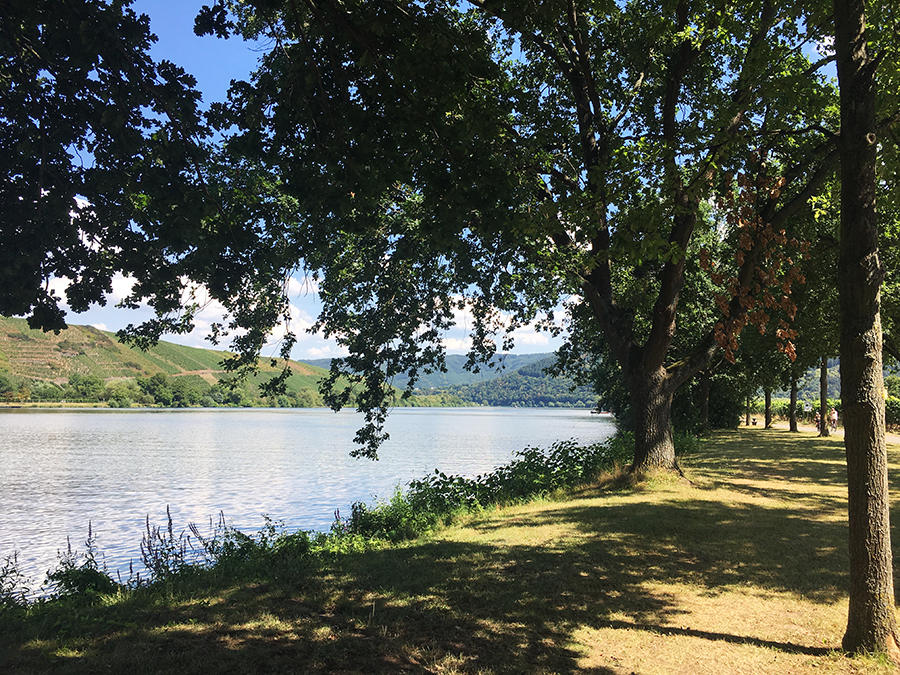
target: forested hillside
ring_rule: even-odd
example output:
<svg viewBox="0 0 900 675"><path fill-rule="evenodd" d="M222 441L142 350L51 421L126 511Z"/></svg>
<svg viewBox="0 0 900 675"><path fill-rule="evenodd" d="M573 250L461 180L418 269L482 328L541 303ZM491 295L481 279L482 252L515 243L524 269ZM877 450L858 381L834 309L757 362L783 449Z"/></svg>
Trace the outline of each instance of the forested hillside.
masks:
<svg viewBox="0 0 900 675"><path fill-rule="evenodd" d="M464 369L467 357L463 355L448 355L446 361L447 373L423 374L416 384L416 390L421 395L452 397L471 405L511 407L578 407L591 408L596 406L597 396L590 387L574 387L572 380L547 375L542 371L555 361L555 355L546 353L520 355L510 354L497 355L497 368L481 368L477 374ZM309 361L313 365L330 368L330 359ZM406 384L406 378L396 377L393 382L394 386L402 389Z"/></svg>
<svg viewBox="0 0 900 675"><path fill-rule="evenodd" d="M119 343L114 334L88 326L70 326L58 334L29 329L25 320L0 317L0 394L7 400L57 401L61 400L93 402L107 401L167 405L250 405L260 403L259 385L278 371L263 361L260 365L260 373L236 388L221 383L228 375L222 365L226 352L189 347L161 341L148 352ZM317 384L324 374L321 369L299 362L291 362L292 374L288 381L286 394L278 404L288 406L322 406Z"/></svg>
<svg viewBox="0 0 900 675"><path fill-rule="evenodd" d="M504 373L488 381L432 389L429 393L442 393L454 395L465 401L479 405L531 407L568 407L591 408L596 406L597 396L590 387L575 387L574 383L567 378L555 377L545 374L543 370L553 364L556 356L543 354L541 359L522 366L513 371Z"/></svg>

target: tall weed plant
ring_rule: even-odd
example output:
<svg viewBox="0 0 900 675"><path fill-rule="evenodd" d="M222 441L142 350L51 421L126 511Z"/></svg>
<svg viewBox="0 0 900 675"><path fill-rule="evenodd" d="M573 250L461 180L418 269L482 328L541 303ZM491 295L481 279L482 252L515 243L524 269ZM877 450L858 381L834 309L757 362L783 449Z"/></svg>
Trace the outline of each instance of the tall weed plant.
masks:
<svg viewBox="0 0 900 675"><path fill-rule="evenodd" d="M105 594L115 592L119 586L109 575L104 558L98 547L91 523L89 521L88 534L83 552L73 549L71 540L67 538L67 549L58 553L58 566L47 574L47 580L51 598L77 598L81 600L90 600Z"/></svg>
<svg viewBox="0 0 900 675"><path fill-rule="evenodd" d="M5 557L0 567L0 617L19 612L27 606L29 597L31 593L32 580L21 570L17 551Z"/></svg>

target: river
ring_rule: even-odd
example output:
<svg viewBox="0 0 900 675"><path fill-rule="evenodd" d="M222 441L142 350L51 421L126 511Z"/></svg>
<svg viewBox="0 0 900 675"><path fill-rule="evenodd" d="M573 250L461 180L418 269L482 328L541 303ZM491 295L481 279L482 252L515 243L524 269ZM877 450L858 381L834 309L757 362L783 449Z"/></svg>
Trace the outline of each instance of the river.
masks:
<svg viewBox="0 0 900 675"><path fill-rule="evenodd" d="M602 440L615 432L612 418L584 410L556 409L461 408L457 409L396 409L386 422L391 439L382 446L377 463L348 456L362 416L349 412L336 413L321 409L58 410L8 409L0 412L0 562L17 550L20 568L39 584L57 562L57 551L65 549L68 536L75 549L83 550L89 523L110 571L126 571L131 560L137 564L147 516L152 524L164 524L168 505L177 533L195 521L204 532L221 511L236 528L251 534L263 526L263 513L293 529L328 530L337 509L346 514L351 503L390 497L395 488L434 471L474 476L511 461L515 452L529 446L547 448L555 441L571 439L587 444Z"/></svg>

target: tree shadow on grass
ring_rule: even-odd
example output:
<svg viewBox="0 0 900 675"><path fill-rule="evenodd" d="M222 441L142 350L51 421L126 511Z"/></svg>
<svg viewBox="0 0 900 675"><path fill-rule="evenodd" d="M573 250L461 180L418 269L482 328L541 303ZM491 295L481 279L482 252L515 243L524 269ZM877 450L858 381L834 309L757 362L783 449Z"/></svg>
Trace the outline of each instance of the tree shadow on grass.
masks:
<svg viewBox="0 0 900 675"><path fill-rule="evenodd" d="M835 436L823 438L807 433L796 433L780 430L741 429L716 433L702 451L688 458L702 468L703 475L713 481L708 487L716 487L720 482L739 492L791 502L816 512L824 518L831 517L840 523L840 533L837 545L842 552L847 548L847 526L846 458L843 437ZM900 491L900 446L888 443L889 489L894 496ZM893 536L895 570L895 594L900 598L900 577L897 567L900 562L900 537ZM842 578L841 588L846 589L847 558L843 555L834 561ZM900 501L893 499L891 507L891 520L893 524L900 522Z"/></svg>
<svg viewBox="0 0 900 675"><path fill-rule="evenodd" d="M599 509L567 510L580 527L593 538L612 537L607 545L623 552L613 560L629 560L625 552L640 551L634 562L642 579L663 583L687 583L702 586L711 593L742 585L777 591L796 592L816 602L831 603L843 597L847 566L846 529L844 524L819 520L807 511L756 504L677 500L654 503L628 503ZM588 551L595 544L586 543Z"/></svg>
<svg viewBox="0 0 900 675"><path fill-rule="evenodd" d="M702 481L697 487L711 489L723 486L746 495L790 502L842 520L846 520L847 501L846 484L846 465L842 438L824 438L778 430L739 429L735 431L717 433L705 445L704 450L686 458L685 464L701 466Z"/></svg>
<svg viewBox="0 0 900 675"><path fill-rule="evenodd" d="M577 628L633 628L686 635L714 641L756 644L788 653L823 654L825 650L741 634L737 624L734 633L717 633L683 628L685 611L674 594L647 587L647 582L686 583L704 586L714 593L732 584L749 583L772 588L790 587L795 581L795 565L816 581L800 592L816 593L823 603L836 595L822 589L836 580L834 552L822 554L821 541L835 538L834 525L806 522L781 510L710 503L640 502L622 504L600 499L517 515L514 526L522 533L550 526L574 530L575 535L529 544L437 540L409 547L371 552L345 558L339 566L301 575L288 568L273 571L269 582L233 590L211 604L202 601L151 611L130 627L71 641L83 655L54 659L47 672L61 673L89 671L211 673L239 672L318 673L424 673L428 672L567 673L610 675L611 669L579 667L580 652L571 637ZM37 672L31 646L19 647L23 672ZM775 521L785 521L775 539L757 540ZM472 526L489 530L495 524L488 518ZM3 672L16 672L15 659ZM791 541L790 555L781 555Z"/></svg>
<svg viewBox="0 0 900 675"><path fill-rule="evenodd" d="M579 668L580 653L571 640L576 628L637 628L733 643L756 644L788 653L823 654L825 650L741 634L737 623L733 634L683 628L685 611L674 594L648 588L648 582L689 583L714 593L744 583L775 589L791 588L825 603L836 598L843 552L824 551L822 543L840 538L835 524L811 522L784 510L751 505L672 501L615 503L611 500L576 501L564 507L516 515L515 526L522 535L538 528L557 527L574 530L575 535L531 544L488 543L493 520L472 523L487 534L479 543L438 540L413 546L346 557L340 566L301 576L288 569L275 570L267 583L235 590L210 606L198 602L137 619L137 626L90 640L84 656L54 661L53 672L82 672L108 669L133 672L255 672L356 673L495 672L608 674L613 670Z"/></svg>
<svg viewBox="0 0 900 675"><path fill-rule="evenodd" d="M733 475L782 481L791 484L799 483L808 485L815 490L822 485L846 487L846 466L842 440L833 438L824 439L777 430L740 430L718 433L705 443L701 451L688 457L686 461L701 464L704 475L729 480Z"/></svg>
<svg viewBox="0 0 900 675"><path fill-rule="evenodd" d="M592 562L586 553L533 546L505 547L455 542L434 542L414 547L371 552L342 559L340 566L293 579L290 574L256 585L233 590L211 605L202 602L174 608L164 607L133 618L133 627L90 635L69 635L64 648L66 656L42 657L38 642L17 646L18 655L5 650L0 663L3 673L28 672L79 673L83 672L276 673L578 673L609 675L614 672L604 668L578 668L579 652L570 643L572 629L621 607L624 594L636 617L646 619L678 611L669 601L620 584L625 580Z"/></svg>

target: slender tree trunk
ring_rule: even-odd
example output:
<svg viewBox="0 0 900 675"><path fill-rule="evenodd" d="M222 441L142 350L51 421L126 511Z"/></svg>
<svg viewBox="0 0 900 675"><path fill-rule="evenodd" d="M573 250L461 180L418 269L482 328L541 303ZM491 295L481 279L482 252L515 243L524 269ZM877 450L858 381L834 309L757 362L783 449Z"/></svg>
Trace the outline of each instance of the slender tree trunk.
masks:
<svg viewBox="0 0 900 675"><path fill-rule="evenodd" d="M790 428L790 432L798 432L797 406L798 384L796 374L792 373L790 387L790 404L789 408Z"/></svg>
<svg viewBox="0 0 900 675"><path fill-rule="evenodd" d="M827 357L823 356L820 363L820 426L819 435L825 437L830 435L828 420L828 374Z"/></svg>
<svg viewBox="0 0 900 675"><path fill-rule="evenodd" d="M868 55L865 41L865 0L834 0L835 42L841 101L841 222L839 264L841 387L848 475L848 496L850 575L848 627L842 641L845 649L852 652L867 651L887 653L897 662L900 655L900 640L895 614L891 551L883 389L880 288L884 273L879 256L876 208L877 162L874 65Z"/></svg>
<svg viewBox="0 0 900 675"><path fill-rule="evenodd" d="M661 367L657 372L647 377L639 377L634 379L630 388L635 427L635 456L632 471L643 471L657 469L672 470L677 468L675 457L671 419L671 409L674 392L673 382Z"/></svg>
<svg viewBox="0 0 900 675"><path fill-rule="evenodd" d="M749 394L747 397L746 403L745 422L745 426L750 426L751 420L751 397Z"/></svg>
<svg viewBox="0 0 900 675"><path fill-rule="evenodd" d="M765 407L765 428L768 429L771 427L772 421L772 411L771 406L772 400L771 389L764 389Z"/></svg>
<svg viewBox="0 0 900 675"><path fill-rule="evenodd" d="M703 371L700 375L700 394L701 398L700 403L700 434L704 434L708 432L709 428L709 402L711 383L711 377L709 371Z"/></svg>

